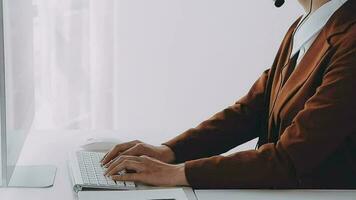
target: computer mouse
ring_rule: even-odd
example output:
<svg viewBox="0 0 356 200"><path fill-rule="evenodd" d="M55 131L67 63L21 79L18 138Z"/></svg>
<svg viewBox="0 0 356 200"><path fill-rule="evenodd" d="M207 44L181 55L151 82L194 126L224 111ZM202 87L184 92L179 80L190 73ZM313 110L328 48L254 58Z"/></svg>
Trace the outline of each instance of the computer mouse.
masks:
<svg viewBox="0 0 356 200"><path fill-rule="evenodd" d="M106 152L110 150L116 145L122 143L119 139L115 138L110 138L90 137L92 138L88 138L84 144L80 146L83 150L87 151L102 152Z"/></svg>

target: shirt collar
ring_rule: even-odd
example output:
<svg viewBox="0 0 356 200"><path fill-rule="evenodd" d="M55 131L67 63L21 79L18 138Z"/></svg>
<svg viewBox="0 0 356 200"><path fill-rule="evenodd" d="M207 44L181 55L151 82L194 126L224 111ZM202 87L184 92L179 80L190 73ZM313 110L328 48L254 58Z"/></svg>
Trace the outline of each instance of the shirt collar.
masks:
<svg viewBox="0 0 356 200"><path fill-rule="evenodd" d="M292 56L301 49L301 47L317 34L325 25L334 12L340 8L347 0L330 0L330 1L326 3L318 9L313 13L310 16L299 28L295 33L293 39L293 43Z"/></svg>

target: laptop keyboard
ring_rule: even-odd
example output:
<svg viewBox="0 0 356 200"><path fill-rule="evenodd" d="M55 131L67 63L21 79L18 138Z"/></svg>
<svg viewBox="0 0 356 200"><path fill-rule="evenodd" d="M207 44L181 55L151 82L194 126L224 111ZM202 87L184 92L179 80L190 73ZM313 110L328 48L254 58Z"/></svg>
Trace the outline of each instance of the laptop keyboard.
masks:
<svg viewBox="0 0 356 200"><path fill-rule="evenodd" d="M136 186L134 182L128 181L114 181L111 179L103 175L105 170L105 168L101 166L100 160L104 157L105 153L94 152L78 151L77 154L77 159L79 163L79 166L82 178L84 185L96 186L105 187L109 187L127 189L134 189Z"/></svg>

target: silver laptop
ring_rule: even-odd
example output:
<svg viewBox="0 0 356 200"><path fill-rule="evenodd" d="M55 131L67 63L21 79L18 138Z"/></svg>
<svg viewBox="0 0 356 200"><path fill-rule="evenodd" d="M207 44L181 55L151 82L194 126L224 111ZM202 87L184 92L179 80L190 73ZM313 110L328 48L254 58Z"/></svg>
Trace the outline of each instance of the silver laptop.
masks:
<svg viewBox="0 0 356 200"><path fill-rule="evenodd" d="M77 192L84 190L93 189L100 189L123 190L131 190L136 189L136 185L134 182L124 181L115 181L103 175L105 170L101 165L100 161L106 153L97 152L79 151L69 155L68 165L73 186L74 191Z"/></svg>

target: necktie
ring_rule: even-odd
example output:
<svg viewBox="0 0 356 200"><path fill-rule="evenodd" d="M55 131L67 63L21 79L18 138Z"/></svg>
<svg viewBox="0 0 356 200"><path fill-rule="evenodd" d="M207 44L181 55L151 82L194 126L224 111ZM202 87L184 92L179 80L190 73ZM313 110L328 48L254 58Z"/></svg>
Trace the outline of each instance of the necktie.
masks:
<svg viewBox="0 0 356 200"><path fill-rule="evenodd" d="M283 67L282 74L282 86L284 85L294 70L297 64L297 62L299 55L300 51L298 51L290 60L288 65L284 68Z"/></svg>
<svg viewBox="0 0 356 200"><path fill-rule="evenodd" d="M283 68L281 73L282 75L281 81L281 86L283 86L290 76L294 70L297 64L297 62L299 55L299 51L291 58L290 59L287 65ZM259 140L256 146L256 149L262 145L268 142L270 137L269 135L267 136L260 136ZM274 138L276 142L278 138L278 135L274 135L273 138ZM272 115L274 122L275 120L275 115ZM279 94L279 91L276 93ZM273 111L273 108L272 109Z"/></svg>

